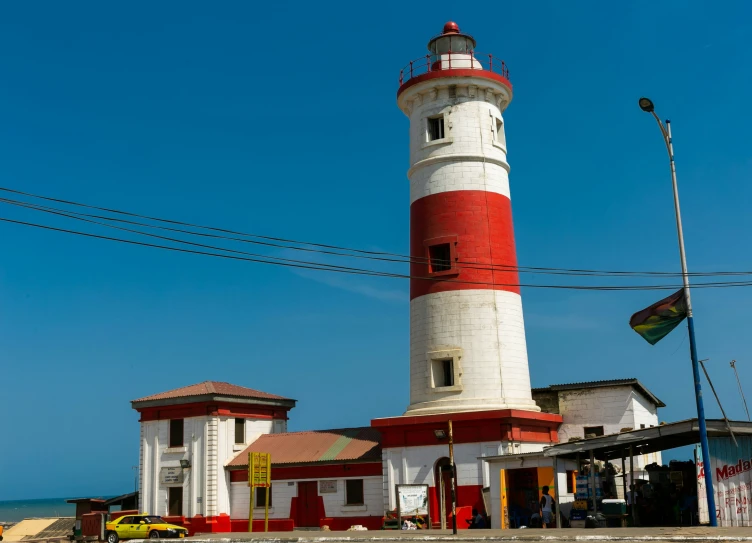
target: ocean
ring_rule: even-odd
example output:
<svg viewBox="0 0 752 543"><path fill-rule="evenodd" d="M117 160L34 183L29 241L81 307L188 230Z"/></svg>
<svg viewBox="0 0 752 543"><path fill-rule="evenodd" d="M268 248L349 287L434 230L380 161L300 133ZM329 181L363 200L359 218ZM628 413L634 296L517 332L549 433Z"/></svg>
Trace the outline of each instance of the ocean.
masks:
<svg viewBox="0 0 752 543"><path fill-rule="evenodd" d="M67 504L65 500L71 498L52 498L50 499L18 500L4 501L0 501L0 522L18 522L25 518L38 517L71 517L75 516L75 504Z"/></svg>

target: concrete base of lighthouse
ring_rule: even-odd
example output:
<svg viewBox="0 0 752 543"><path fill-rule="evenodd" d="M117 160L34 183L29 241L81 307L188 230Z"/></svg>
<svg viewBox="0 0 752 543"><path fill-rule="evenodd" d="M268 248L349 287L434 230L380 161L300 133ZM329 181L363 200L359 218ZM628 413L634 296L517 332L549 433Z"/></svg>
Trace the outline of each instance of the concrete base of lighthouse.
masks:
<svg viewBox="0 0 752 543"><path fill-rule="evenodd" d="M488 465L482 457L521 454L541 451L545 447L558 443L558 428L562 421L562 416L546 413L505 409L418 416L402 416L372 420L370 425L381 433L384 509L390 511L397 507L396 484L413 484L428 485L430 518L434 527L438 529L443 509L447 525L451 526L451 500L447 489L448 443L448 420L452 421L455 465L457 469L457 524L460 529L466 528L473 509L486 512L482 489L489 487L491 479Z"/></svg>

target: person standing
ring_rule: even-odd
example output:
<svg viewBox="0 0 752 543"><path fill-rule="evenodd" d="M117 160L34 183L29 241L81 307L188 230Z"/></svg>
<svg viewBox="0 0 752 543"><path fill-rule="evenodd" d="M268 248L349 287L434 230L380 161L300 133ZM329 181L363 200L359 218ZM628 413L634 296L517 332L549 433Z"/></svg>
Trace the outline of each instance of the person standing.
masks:
<svg viewBox="0 0 752 543"><path fill-rule="evenodd" d="M542 521L542 528L547 528L549 524L552 524L555 510L555 501L549 494L549 487L545 485L542 489L542 496L540 502Z"/></svg>

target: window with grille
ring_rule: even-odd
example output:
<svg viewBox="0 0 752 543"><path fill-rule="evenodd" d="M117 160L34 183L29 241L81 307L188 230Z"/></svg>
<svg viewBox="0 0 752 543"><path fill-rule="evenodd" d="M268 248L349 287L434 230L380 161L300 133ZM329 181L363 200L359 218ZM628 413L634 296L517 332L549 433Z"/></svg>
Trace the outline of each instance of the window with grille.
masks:
<svg viewBox="0 0 752 543"><path fill-rule="evenodd" d="M346 505L364 505L364 483L363 479L349 479L345 481L346 485Z"/></svg>
<svg viewBox="0 0 752 543"><path fill-rule="evenodd" d="M444 119L443 115L438 117L428 118L428 141L432 141L442 139L444 139L445 135L444 124Z"/></svg>
<svg viewBox="0 0 752 543"><path fill-rule="evenodd" d="M174 419L169 421L169 447L180 447L184 445L184 419Z"/></svg>
<svg viewBox="0 0 752 543"><path fill-rule="evenodd" d="M449 243L445 243L429 246L430 273L435 273L444 271L448 271L452 269L451 252L451 248Z"/></svg>

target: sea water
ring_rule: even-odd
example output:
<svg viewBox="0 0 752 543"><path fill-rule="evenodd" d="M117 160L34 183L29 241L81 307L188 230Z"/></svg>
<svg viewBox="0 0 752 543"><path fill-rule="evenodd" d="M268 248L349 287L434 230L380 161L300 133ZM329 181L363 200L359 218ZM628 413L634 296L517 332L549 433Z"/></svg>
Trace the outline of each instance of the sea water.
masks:
<svg viewBox="0 0 752 543"><path fill-rule="evenodd" d="M53 498L51 499L16 500L6 501L0 501L0 522L17 522L26 518L43 517L75 517L75 504L67 504L65 500L71 498Z"/></svg>

